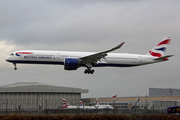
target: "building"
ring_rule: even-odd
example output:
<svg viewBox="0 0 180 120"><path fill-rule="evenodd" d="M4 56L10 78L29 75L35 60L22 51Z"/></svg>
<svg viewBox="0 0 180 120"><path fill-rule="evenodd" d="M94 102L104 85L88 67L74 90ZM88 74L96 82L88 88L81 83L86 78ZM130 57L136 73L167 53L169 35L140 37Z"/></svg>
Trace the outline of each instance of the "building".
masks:
<svg viewBox="0 0 180 120"><path fill-rule="evenodd" d="M165 110L167 107L172 106L179 106L180 104L180 96L148 96L136 96L132 97L126 97L106 98L98 98L99 104L103 105L106 104L111 104L113 106L117 106L119 110L120 109L134 109L136 105L137 110L138 109L146 109L148 108L150 110ZM84 98L82 99L81 99L85 104L90 105L95 105L96 103L96 98Z"/></svg>
<svg viewBox="0 0 180 120"><path fill-rule="evenodd" d="M149 88L149 96L180 96L180 89L168 88Z"/></svg>
<svg viewBox="0 0 180 120"><path fill-rule="evenodd" d="M178 101L152 101L152 102L149 106L150 109L157 110L164 110L165 108L165 111L168 107L173 106L177 106L178 105Z"/></svg>
<svg viewBox="0 0 180 120"><path fill-rule="evenodd" d="M47 84L40 83L34 82L20 82L12 84L3 86L0 87L0 110L3 111L4 109L15 110L19 109L28 111L29 110L48 109L58 109L62 104L62 100L63 98L67 100L71 105L79 105L79 102L81 98L81 93L88 93L88 90L86 89L75 88L67 87L55 86Z"/></svg>

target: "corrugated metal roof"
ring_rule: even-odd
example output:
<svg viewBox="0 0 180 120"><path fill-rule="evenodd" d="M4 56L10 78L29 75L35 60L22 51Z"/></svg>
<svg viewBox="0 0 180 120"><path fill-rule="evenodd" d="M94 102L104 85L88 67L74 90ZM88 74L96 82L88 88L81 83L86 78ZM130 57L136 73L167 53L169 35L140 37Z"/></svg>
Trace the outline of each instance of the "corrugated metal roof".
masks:
<svg viewBox="0 0 180 120"><path fill-rule="evenodd" d="M0 87L0 93L5 92L60 92L65 93L63 92L70 93L88 93L88 89L83 89L77 88L67 87L57 86L48 84L33 82L17 82L17 83L6 85Z"/></svg>
<svg viewBox="0 0 180 120"><path fill-rule="evenodd" d="M15 87L25 87L26 86L27 87L32 86L30 87L37 86L43 86L47 87L50 86L54 86L52 85L46 84L34 82L18 82L13 84L2 86L0 86L4 88ZM57 86L56 85L56 87L57 87Z"/></svg>

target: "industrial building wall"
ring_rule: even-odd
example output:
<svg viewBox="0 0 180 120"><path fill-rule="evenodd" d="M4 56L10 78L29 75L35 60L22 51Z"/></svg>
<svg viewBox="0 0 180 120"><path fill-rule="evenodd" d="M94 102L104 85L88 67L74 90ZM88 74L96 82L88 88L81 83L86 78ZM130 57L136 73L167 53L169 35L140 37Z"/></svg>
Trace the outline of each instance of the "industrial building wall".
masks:
<svg viewBox="0 0 180 120"><path fill-rule="evenodd" d="M152 96L180 96L180 89L166 88L149 88L149 94L150 98Z"/></svg>
<svg viewBox="0 0 180 120"><path fill-rule="evenodd" d="M39 109L40 106L42 106L41 109L57 109L59 108L57 107L62 105L62 99L66 99L70 105L79 105L79 102L81 98L81 94L79 93L1 93L0 96L0 109L15 109L19 107L22 109Z"/></svg>
<svg viewBox="0 0 180 120"><path fill-rule="evenodd" d="M152 108L155 110L161 110L165 109L165 111L168 107L173 106L177 106L178 105L178 101L153 101L152 105L153 103Z"/></svg>

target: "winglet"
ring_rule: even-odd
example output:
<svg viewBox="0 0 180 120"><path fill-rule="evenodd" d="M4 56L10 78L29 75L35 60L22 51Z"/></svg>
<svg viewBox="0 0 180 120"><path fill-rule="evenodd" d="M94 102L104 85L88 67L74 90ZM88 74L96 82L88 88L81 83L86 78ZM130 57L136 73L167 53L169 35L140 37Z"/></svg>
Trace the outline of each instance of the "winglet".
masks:
<svg viewBox="0 0 180 120"><path fill-rule="evenodd" d="M122 43L115 47L110 50L109 49L109 53L111 51L113 51L122 47L122 45L126 42L122 42Z"/></svg>
<svg viewBox="0 0 180 120"><path fill-rule="evenodd" d="M121 47L122 47L122 45L126 42L123 42L117 46L117 49ZM115 46L115 48L116 48L116 47Z"/></svg>
<svg viewBox="0 0 180 120"><path fill-rule="evenodd" d="M120 47L126 42L121 42L123 43L119 44L119 48Z"/></svg>

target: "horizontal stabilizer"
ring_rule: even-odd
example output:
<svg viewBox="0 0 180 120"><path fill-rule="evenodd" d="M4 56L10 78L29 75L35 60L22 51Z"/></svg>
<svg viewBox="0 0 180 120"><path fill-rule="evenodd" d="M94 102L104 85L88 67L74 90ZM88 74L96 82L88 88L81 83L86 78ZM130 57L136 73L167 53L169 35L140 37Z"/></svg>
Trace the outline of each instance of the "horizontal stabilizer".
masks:
<svg viewBox="0 0 180 120"><path fill-rule="evenodd" d="M168 56L164 56L159 58L155 58L154 60L165 60L170 57L175 56L173 55L166 55Z"/></svg>

